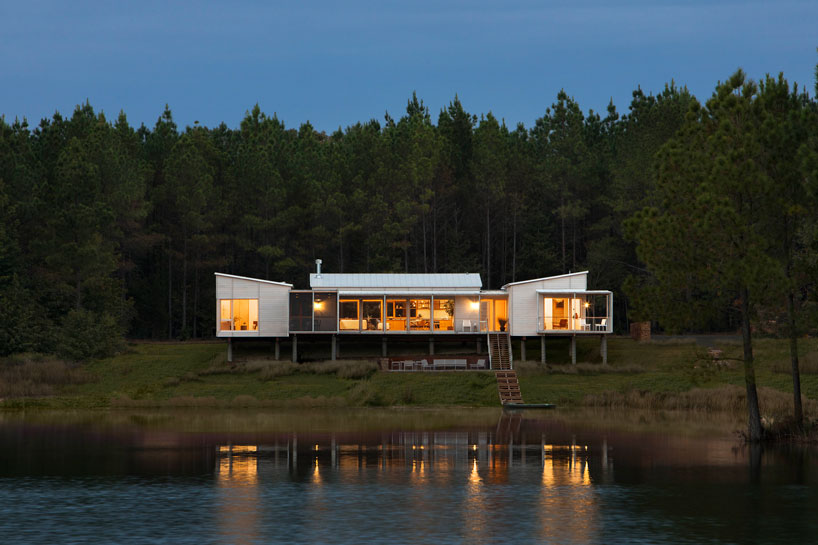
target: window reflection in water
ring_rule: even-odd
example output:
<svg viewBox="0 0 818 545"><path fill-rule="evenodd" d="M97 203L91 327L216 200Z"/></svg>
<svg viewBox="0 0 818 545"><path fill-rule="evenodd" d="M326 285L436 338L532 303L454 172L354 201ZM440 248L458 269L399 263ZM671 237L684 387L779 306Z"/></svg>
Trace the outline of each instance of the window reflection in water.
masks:
<svg viewBox="0 0 818 545"><path fill-rule="evenodd" d="M259 489L282 480L311 485L299 494L305 510L315 513L342 508L328 500L330 487L340 484L368 487L410 483L402 492L406 505L423 506L412 510L413 525L434 527L443 508L441 490L447 490L445 510L457 513L454 531L471 541L480 541L499 523L495 518L508 510L517 486L536 486L536 497L525 494L529 501L514 508L521 516L532 517L543 541L590 543L597 539L596 501L587 445L546 443L544 439L499 436L485 432L404 432L388 434L368 443L331 439L327 436L278 438L277 446L218 446L217 480L222 492L219 514L225 534L244 536L246 542L259 532L257 524L265 518L258 501ZM511 486L509 493L497 493L499 486Z"/></svg>
<svg viewBox="0 0 818 545"><path fill-rule="evenodd" d="M229 537L237 544L252 543L257 540L259 515L258 508L258 445L219 445L218 450L217 467L217 479L221 492L220 496L221 501L217 511L220 520L221 534Z"/></svg>

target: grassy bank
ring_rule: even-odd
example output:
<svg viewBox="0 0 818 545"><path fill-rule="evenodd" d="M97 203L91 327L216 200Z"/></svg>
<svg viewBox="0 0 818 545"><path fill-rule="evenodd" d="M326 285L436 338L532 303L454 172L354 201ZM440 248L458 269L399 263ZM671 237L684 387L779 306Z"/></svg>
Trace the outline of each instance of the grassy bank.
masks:
<svg viewBox="0 0 818 545"><path fill-rule="evenodd" d="M379 372L372 358L298 364L271 360L269 345L243 349L232 366L225 361L225 343L132 343L124 354L74 367L50 358L26 355L6 359L0 366L0 397L4 408L211 407L452 406L490 407L499 405L494 376L491 372L391 373ZM625 338L609 339L609 365L601 365L598 339L579 339L577 366L569 364L567 341L549 339L547 367L535 362L516 362L524 400L531 403L551 402L564 406L743 411L743 375L739 361L740 345L727 343L715 346L723 352L717 361L708 356L707 347L680 340L639 344ZM756 345L758 383L761 389L762 413L783 416L790 410L791 384L786 341L760 338ZM809 414L818 415L818 343L813 339L802 340L802 389ZM530 344L526 353L539 356L538 345Z"/></svg>

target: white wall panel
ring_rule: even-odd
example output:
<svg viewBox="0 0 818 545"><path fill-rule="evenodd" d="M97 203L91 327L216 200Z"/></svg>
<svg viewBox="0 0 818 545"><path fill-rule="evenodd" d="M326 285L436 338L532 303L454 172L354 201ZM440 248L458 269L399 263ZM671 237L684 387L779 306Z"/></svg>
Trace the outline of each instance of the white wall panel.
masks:
<svg viewBox="0 0 818 545"><path fill-rule="evenodd" d="M260 294L259 299L260 328L259 335L263 337L285 337L289 335L289 298L290 288L285 286L278 286L271 284L263 284L259 283Z"/></svg>

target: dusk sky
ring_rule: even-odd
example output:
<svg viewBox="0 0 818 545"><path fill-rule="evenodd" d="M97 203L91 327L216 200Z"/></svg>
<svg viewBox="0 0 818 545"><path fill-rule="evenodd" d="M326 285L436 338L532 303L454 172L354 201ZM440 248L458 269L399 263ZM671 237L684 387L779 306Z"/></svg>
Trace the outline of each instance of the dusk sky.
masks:
<svg viewBox="0 0 818 545"><path fill-rule="evenodd" d="M112 119L123 109L132 124L153 126L167 102L180 128L194 123L235 127L255 103L293 128L308 120L318 129L329 131L373 118L382 120L385 111L398 118L414 90L430 109L436 123L438 111L458 95L468 111L478 114L492 111L512 127L521 121L529 128L554 100L561 87L578 100L583 110L603 111L611 97L621 114L627 111L632 91L639 85L647 92L659 92L670 79L688 87L699 99L707 99L716 84L741 66L754 79L783 71L786 78L813 90L818 41L818 3L814 0L681 2L655 0L558 2L418 1L279 2L249 1L213 2L67 2L28 0L0 4L0 113L9 122L25 116L33 126L56 110L67 116L85 99Z"/></svg>

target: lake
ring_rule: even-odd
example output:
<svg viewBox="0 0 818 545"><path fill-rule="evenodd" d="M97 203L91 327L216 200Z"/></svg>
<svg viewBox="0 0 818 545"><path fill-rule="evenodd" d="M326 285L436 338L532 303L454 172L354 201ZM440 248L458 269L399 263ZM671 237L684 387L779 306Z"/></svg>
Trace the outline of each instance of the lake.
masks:
<svg viewBox="0 0 818 545"><path fill-rule="evenodd" d="M752 448L740 445L734 433L743 421L704 414L652 414L632 412L544 411L511 414L496 410L338 410L332 411L185 411L0 413L0 541L5 544L48 543L365 543L803 543L818 540L818 452L814 447Z"/></svg>

